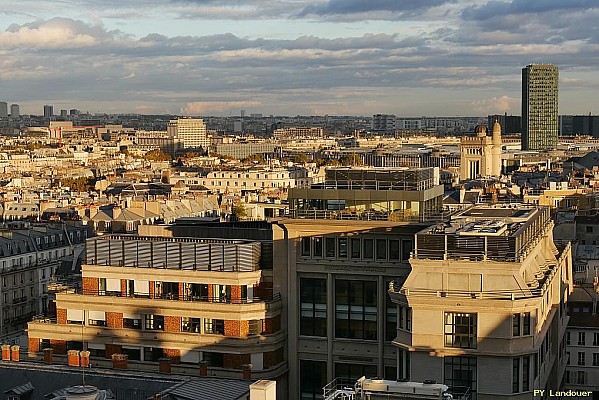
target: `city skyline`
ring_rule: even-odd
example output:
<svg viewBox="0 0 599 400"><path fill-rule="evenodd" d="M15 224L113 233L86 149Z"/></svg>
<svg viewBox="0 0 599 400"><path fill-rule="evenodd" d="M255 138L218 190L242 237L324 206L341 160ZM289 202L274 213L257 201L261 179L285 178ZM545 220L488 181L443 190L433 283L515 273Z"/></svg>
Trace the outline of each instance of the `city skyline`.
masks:
<svg viewBox="0 0 599 400"><path fill-rule="evenodd" d="M599 14L599 7L591 0L527 2L523 0L503 1L466 0L394 1L251 1L173 0L166 3L154 0L106 1L101 5L87 0L63 0L59 3L8 0L0 15L0 50L4 55L0 75L1 101L20 104L22 114L39 114L44 104L52 104L56 110L76 108L92 112L122 113L167 113L187 115L237 115L242 108L249 113L300 115L326 114L365 115L388 113L403 115L485 115L497 113L520 114L521 68L532 63L553 63L560 68L560 114L599 114L593 95L599 85L595 68L599 60L599 33L593 22Z"/></svg>

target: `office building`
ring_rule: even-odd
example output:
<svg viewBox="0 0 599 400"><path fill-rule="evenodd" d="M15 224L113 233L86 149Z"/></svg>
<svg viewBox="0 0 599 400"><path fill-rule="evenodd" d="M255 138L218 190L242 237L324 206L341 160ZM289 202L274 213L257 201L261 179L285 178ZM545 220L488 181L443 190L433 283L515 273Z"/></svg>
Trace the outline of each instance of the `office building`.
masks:
<svg viewBox="0 0 599 400"><path fill-rule="evenodd" d="M210 141L207 135L206 126L203 119L193 118L178 118L180 119L170 120L167 126L167 133L170 138L178 139L183 143L183 147L187 149L207 149L210 143Z"/></svg>
<svg viewBox="0 0 599 400"><path fill-rule="evenodd" d="M11 104L10 110L10 114L11 118L16 119L20 117L20 108L18 104Z"/></svg>
<svg viewBox="0 0 599 400"><path fill-rule="evenodd" d="M522 121L521 116L506 115L508 114L501 114L489 115L487 121L487 125L492 127L494 122L497 121L501 128L501 136L510 135L517 135L521 134L522 128Z"/></svg>
<svg viewBox="0 0 599 400"><path fill-rule="evenodd" d="M487 136L487 127L483 125L476 126L476 136L464 136L461 138L460 147L461 160L460 165L460 180L466 180L477 179L483 177L494 177L499 178L501 175L501 167L502 163L501 158L502 150L501 125L495 120L492 126L492 136Z"/></svg>
<svg viewBox="0 0 599 400"><path fill-rule="evenodd" d="M396 128L396 116L394 115L380 114L376 114L372 116L371 128L373 132L394 132Z"/></svg>
<svg viewBox="0 0 599 400"><path fill-rule="evenodd" d="M556 149L558 134L558 88L559 74L557 66L549 64L532 64L522 69L522 150L540 151Z"/></svg>
<svg viewBox="0 0 599 400"><path fill-rule="evenodd" d="M43 114L45 118L52 118L54 114L53 110L53 106L49 105L44 105L43 110Z"/></svg>
<svg viewBox="0 0 599 400"><path fill-rule="evenodd" d="M0 118L7 118L8 116L8 106L6 102L0 102Z"/></svg>
<svg viewBox="0 0 599 400"><path fill-rule="evenodd" d="M319 399L322 395L322 387L335 378L357 379L363 376L397 380L397 349L391 344L396 335L397 310L387 293L388 283L400 276L406 278L409 271L409 257L414 245L414 234L440 216L443 191L433 168L334 168L327 171L326 182L305 188L297 188L289 190L290 218L279 219L273 227L273 287L281 293L287 313L283 317L283 325L288 328L289 399Z"/></svg>
<svg viewBox="0 0 599 400"><path fill-rule="evenodd" d="M67 290L56 294L56 322L45 320L28 323L29 353L41 352L47 346L56 354L65 354L69 350L89 349L93 362L107 362L115 353L129 361L130 369L158 369L158 359L169 358L174 372L197 374L199 361L206 369L203 374L225 377L241 377L243 369L251 368L252 377L270 379L281 378L287 369L284 360L285 333L281 328L281 297L272 288L261 268L261 242L249 240L204 239L189 237L149 237L121 235L107 235L86 240L86 257L82 266L82 291Z"/></svg>
<svg viewBox="0 0 599 400"><path fill-rule="evenodd" d="M446 222L428 227L415 235L413 252L410 259L411 271L405 282L399 279L391 284L389 292L394 303L399 306L397 336L394 342L398 352L398 377L408 377L413 381L433 380L446 384L456 392L469 390L472 400L531 399L535 389L554 390L560 389L565 369L565 332L568 321L566 302L572 290L572 260L570 243L557 249L552 238L553 225L549 208L523 205L499 206L480 205L459 213Z"/></svg>

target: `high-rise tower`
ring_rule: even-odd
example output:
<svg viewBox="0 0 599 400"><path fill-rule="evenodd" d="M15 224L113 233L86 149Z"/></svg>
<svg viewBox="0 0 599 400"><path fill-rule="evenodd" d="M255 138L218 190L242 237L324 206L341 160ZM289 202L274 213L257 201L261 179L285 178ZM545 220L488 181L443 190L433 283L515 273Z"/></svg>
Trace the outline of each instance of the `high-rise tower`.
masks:
<svg viewBox="0 0 599 400"><path fill-rule="evenodd" d="M522 150L551 150L556 148L558 135L558 87L559 73L556 65L548 64L532 64L522 69Z"/></svg>

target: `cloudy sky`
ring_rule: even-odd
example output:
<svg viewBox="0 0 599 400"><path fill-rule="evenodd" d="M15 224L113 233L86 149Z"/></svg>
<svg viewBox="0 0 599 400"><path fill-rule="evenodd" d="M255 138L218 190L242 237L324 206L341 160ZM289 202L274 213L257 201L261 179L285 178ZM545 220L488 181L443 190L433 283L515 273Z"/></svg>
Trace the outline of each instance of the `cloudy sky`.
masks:
<svg viewBox="0 0 599 400"><path fill-rule="evenodd" d="M356 115L388 113L405 116L430 115L484 115L501 112L520 114L520 90L521 68L531 63L554 63L560 67L560 113L599 113L599 1L593 0L167 0L2 0L0 15L0 101L20 104L22 113L42 114L42 104L54 104L54 110L76 108L91 112L173 113L191 115L234 115L244 108L249 113L284 115L308 114Z"/></svg>

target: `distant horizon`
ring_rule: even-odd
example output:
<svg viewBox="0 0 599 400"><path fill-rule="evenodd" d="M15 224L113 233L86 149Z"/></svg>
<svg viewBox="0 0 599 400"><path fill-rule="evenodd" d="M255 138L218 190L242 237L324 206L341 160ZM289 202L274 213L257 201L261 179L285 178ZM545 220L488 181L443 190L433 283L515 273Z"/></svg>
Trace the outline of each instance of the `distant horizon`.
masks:
<svg viewBox="0 0 599 400"><path fill-rule="evenodd" d="M268 115L372 115L376 113L402 115L460 115L519 114L521 98L521 69L529 64L556 64L560 71L560 115L599 113L596 93L599 88L599 36L595 22L599 16L599 4L593 0L580 0L575 2L510 0L431 0L414 2L394 0L361 1L351 0L245 0L151 0L103 1L101 7L93 0L61 0L60 5L32 0L5 0L0 15L0 85L1 101L20 105L22 113L35 115L47 103L66 110L75 107L93 112L116 113L229 116L244 108L248 114L268 110Z"/></svg>

